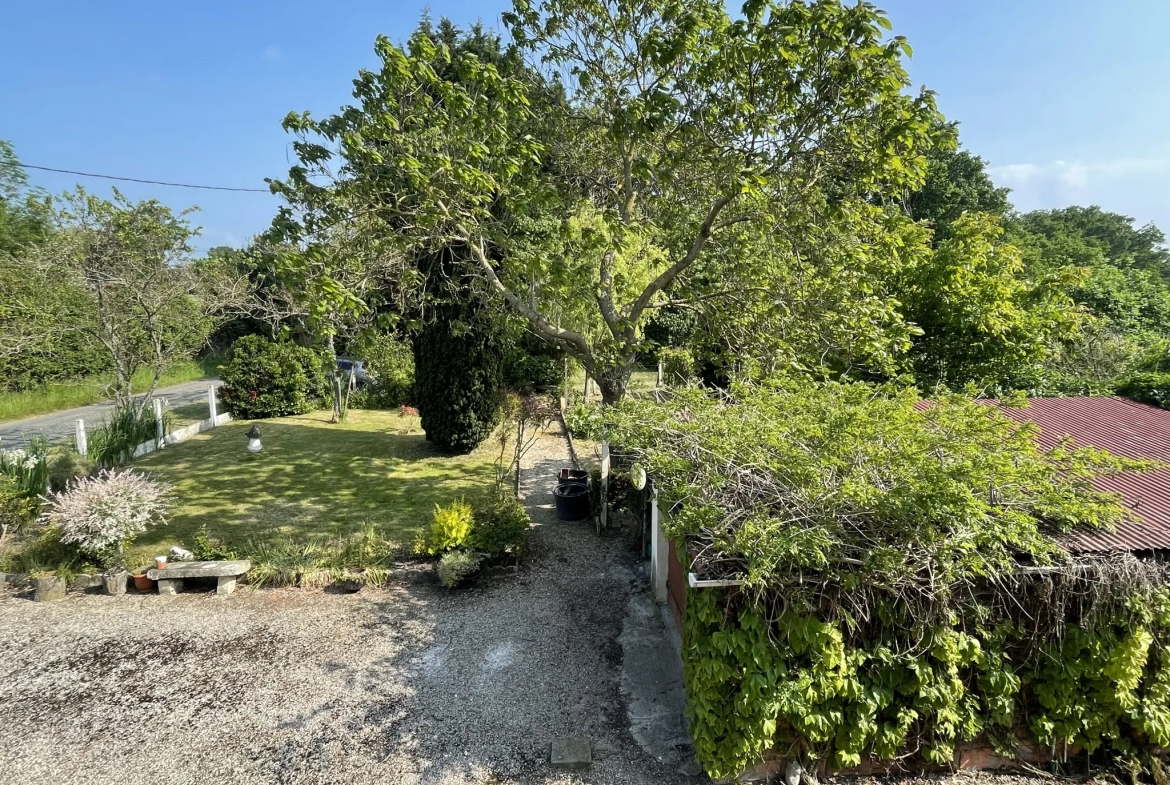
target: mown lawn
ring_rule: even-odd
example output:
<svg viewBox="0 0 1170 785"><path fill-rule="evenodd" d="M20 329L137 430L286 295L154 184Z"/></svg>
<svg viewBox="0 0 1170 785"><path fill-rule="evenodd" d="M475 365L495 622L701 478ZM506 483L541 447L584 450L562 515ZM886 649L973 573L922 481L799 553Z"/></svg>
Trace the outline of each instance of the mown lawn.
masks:
<svg viewBox="0 0 1170 785"><path fill-rule="evenodd" d="M352 410L343 424L330 424L328 411L258 422L264 450L256 456L246 453L246 434L252 422L234 422L135 461L133 465L174 486L177 500L167 523L142 534L135 543L134 557L144 558L167 551L173 544L190 548L201 525L226 544L350 535L373 523L384 535L407 545L429 526L434 506L462 496L470 500L487 490L493 477L498 443L492 438L469 456L444 456L426 441L417 417L401 417L398 412Z"/></svg>

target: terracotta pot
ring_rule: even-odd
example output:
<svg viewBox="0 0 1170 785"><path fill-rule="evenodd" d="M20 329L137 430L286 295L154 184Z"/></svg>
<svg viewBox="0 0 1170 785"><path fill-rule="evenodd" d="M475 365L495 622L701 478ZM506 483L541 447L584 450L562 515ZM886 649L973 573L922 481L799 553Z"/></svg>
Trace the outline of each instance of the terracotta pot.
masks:
<svg viewBox="0 0 1170 785"><path fill-rule="evenodd" d="M135 588L141 592L147 592L152 591L155 587L156 582L150 579L144 574L137 574L133 576Z"/></svg>

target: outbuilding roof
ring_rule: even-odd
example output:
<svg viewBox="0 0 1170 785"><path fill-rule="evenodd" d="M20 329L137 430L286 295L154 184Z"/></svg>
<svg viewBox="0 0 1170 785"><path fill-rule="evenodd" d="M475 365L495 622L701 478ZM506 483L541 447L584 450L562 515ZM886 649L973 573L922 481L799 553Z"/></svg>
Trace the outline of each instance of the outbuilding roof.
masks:
<svg viewBox="0 0 1170 785"><path fill-rule="evenodd" d="M1117 456L1170 463L1170 412L1118 397L1069 397L1065 398L1032 398L1029 408L998 407L1002 413L1018 421L1035 423L1039 428L1038 443L1047 450L1056 447L1065 437L1071 437L1075 445L1103 449ZM1077 530L1060 538L1061 544L1070 551L1079 553L1130 550L1170 549L1170 468L1159 468L1149 472L1127 473L1096 479L1093 484L1100 490L1117 492L1137 519L1117 526L1115 531Z"/></svg>

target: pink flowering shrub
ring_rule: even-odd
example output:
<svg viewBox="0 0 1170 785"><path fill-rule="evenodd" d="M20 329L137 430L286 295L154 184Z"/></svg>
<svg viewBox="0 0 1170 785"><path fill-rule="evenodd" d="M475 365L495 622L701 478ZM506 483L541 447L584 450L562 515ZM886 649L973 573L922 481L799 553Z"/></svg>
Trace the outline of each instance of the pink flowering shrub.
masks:
<svg viewBox="0 0 1170 785"><path fill-rule="evenodd" d="M103 471L96 477L76 478L63 490L49 497L40 521L61 528L62 542L75 544L85 553L107 560L114 554L120 557L124 545L152 525L164 521L164 515L170 504L170 488L132 469Z"/></svg>
<svg viewBox="0 0 1170 785"><path fill-rule="evenodd" d="M415 407L407 405L401 405L400 408L400 417L412 416L417 417L418 415L418 411Z"/></svg>

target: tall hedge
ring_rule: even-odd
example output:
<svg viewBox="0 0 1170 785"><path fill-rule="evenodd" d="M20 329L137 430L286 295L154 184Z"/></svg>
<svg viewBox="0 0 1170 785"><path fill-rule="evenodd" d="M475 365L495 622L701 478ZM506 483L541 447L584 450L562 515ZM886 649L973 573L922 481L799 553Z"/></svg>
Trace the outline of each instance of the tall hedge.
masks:
<svg viewBox="0 0 1170 785"><path fill-rule="evenodd" d="M226 362L219 369L224 384L220 397L237 418L254 419L301 414L311 410L324 393L326 368L322 356L312 350L290 343L275 343L255 334L238 339L232 346Z"/></svg>
<svg viewBox="0 0 1170 785"><path fill-rule="evenodd" d="M437 317L418 332L413 341L417 406L426 438L443 451L458 454L469 452L488 437L498 422L503 386L503 343L494 323L486 314L476 312L467 305L453 303L439 306Z"/></svg>

